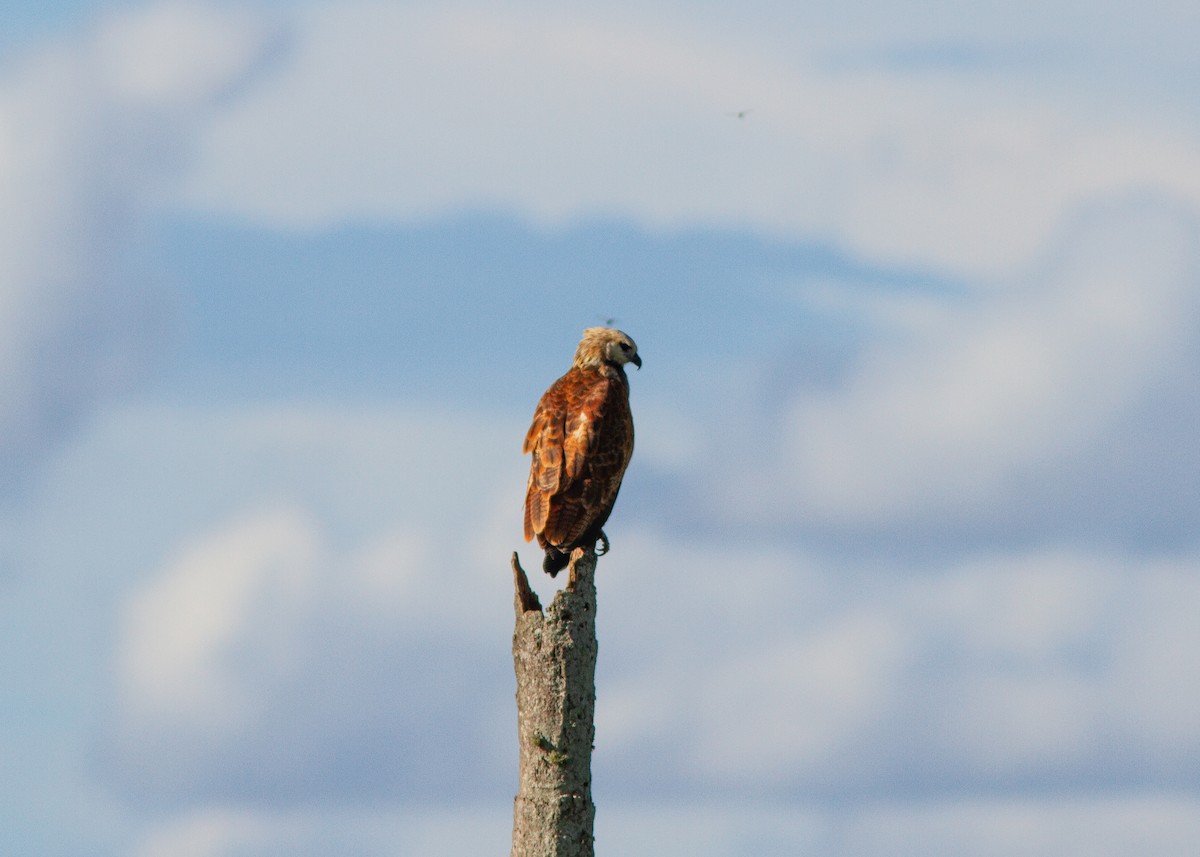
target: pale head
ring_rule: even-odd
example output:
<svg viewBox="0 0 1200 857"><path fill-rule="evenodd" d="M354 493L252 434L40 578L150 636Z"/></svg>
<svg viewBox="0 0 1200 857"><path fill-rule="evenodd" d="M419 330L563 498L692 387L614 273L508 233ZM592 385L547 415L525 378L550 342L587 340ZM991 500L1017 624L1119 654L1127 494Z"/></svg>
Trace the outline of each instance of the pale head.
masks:
<svg viewBox="0 0 1200 857"><path fill-rule="evenodd" d="M606 327L592 327L584 330L574 358L574 365L581 367L602 368L607 365L623 366L631 362L640 369L642 362L637 353L637 347L633 340L622 331Z"/></svg>

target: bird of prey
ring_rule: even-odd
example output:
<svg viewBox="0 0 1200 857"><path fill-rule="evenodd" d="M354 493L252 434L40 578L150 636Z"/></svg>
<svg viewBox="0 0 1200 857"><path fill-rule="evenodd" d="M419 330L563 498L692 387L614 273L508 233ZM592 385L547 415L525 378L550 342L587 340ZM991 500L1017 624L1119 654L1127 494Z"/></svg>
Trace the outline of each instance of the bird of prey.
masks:
<svg viewBox="0 0 1200 857"><path fill-rule="evenodd" d="M536 537L545 554L543 569L553 577L567 565L573 549L580 546L593 551L598 540L604 545L600 553L608 551L609 543L602 529L611 512L633 451L634 434L625 364L632 363L640 369L642 363L633 340L621 331L606 327L585 328L570 369L546 391L539 402L524 442L523 452L532 454L524 511L524 534L526 542Z"/></svg>

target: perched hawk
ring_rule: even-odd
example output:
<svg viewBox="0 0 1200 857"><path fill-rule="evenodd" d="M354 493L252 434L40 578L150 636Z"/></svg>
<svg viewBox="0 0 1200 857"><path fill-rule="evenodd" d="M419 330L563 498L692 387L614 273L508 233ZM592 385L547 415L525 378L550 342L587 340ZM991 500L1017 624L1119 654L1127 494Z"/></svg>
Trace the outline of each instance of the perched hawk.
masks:
<svg viewBox="0 0 1200 857"><path fill-rule="evenodd" d="M602 529L611 512L635 443L625 363L642 366L634 341L624 333L606 326L585 329L570 369L543 394L524 442L524 453L533 453L524 511L524 534L527 542L535 537L546 552L543 567L552 577L568 564L570 553L576 547L594 548L598 539L606 552L609 543Z"/></svg>

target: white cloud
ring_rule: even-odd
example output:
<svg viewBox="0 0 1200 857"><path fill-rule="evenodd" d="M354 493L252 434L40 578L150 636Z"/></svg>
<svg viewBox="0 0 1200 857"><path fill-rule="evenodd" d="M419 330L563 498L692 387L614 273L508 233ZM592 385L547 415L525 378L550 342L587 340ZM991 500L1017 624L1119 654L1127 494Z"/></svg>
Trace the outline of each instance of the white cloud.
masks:
<svg viewBox="0 0 1200 857"><path fill-rule="evenodd" d="M244 728L262 717L263 688L284 679L303 666L297 631L318 606L317 571L326 562L312 523L294 511L271 511L238 522L197 543L184 546L161 575L131 596L125 613L117 666L129 715L148 729L163 721L179 723L189 731L223 733Z"/></svg>
<svg viewBox="0 0 1200 857"><path fill-rule="evenodd" d="M103 736L104 775L123 795L175 805L211 800L308 800L338 793L474 795L495 785L508 749L505 700L511 700L511 667L506 654L512 618L507 555L519 542L519 442L508 456L496 456L494 432L507 424L472 414L459 417L270 407L223 415L138 410L115 421L107 440L129 496L159 496L165 472L172 493L184 492L202 510L240 508L215 527L207 510L123 596L114 666L113 717ZM150 520L165 528L155 513L136 517L139 530ZM167 470L160 464L185 457L191 465Z"/></svg>
<svg viewBox="0 0 1200 857"><path fill-rule="evenodd" d="M471 628L472 617L480 612L473 598L453 613L457 621L444 627L433 618L450 603L437 562L466 570L458 552L434 554L432 535L401 524L348 551L331 549L327 527L292 509L265 509L236 519L183 545L158 573L128 595L122 618L116 668L118 690L113 762L118 779L128 779L135 794L145 789L150 770L161 800L172 802L186 795L290 795L363 786L352 778L361 775L388 788L419 779L439 755L432 743L418 748L409 744L420 730L478 729L477 717L451 714L476 710L495 688L490 680L471 685L472 667L463 661L489 627ZM380 752L379 741L394 743L392 751Z"/></svg>
<svg viewBox="0 0 1200 857"><path fill-rule="evenodd" d="M117 95L120 101L153 105L160 110L205 110L213 99L245 79L247 70L260 61L274 34L265 21L249 12L218 8L209 4L172 0L147 6L135 14L102 19L84 53L101 89Z"/></svg>
<svg viewBox="0 0 1200 857"><path fill-rule="evenodd" d="M615 797L600 801L596 821L597 843L627 857L788 857L799 852L841 857L1023 857L1034 854L1061 857L1190 857L1200 843L1200 803L1192 796L1155 795L1137 797L908 800L872 802L843 806L772 801L755 804L710 801L688 806L654 800L635 803ZM164 822L145 834L134 857L228 857L285 853L297 857L337 854L372 857L402 853L431 857L502 852L510 842L511 813L499 807L463 806L412 810L274 812L213 808Z"/></svg>
<svg viewBox="0 0 1200 857"><path fill-rule="evenodd" d="M351 857L375 857L379 855L410 854L425 857L460 857L465 854L501 853L510 841L511 813L467 805L450 809L432 806L409 809L378 807L369 810L329 808L277 811L229 807L208 807L180 815L146 830L133 853L135 857L240 857L286 854L292 857L325 857L334 853Z"/></svg>
<svg viewBox="0 0 1200 857"><path fill-rule="evenodd" d="M862 776L857 750L865 745L864 736L872 736L894 717L898 694L895 684L906 675L911 645L897 619L869 606L847 611L824 626L779 634L765 649L751 648L730 655L699 679L699 730L688 738L693 744L692 766L704 779L752 785L764 782L822 782L848 760L856 769L852 777Z"/></svg>
<svg viewBox="0 0 1200 857"><path fill-rule="evenodd" d="M1195 561L1176 564L1162 563L1142 570L1135 581L1127 581L1121 594L1129 606L1118 619L1118 640L1112 645L1111 660L1121 686L1119 692L1109 694L1104 704L1118 724L1118 735L1146 730L1162 737L1147 751L1147 760L1152 764L1174 769L1195 761L1200 754L1200 736L1196 725L1200 720L1200 681L1190 669L1186 655L1200 640L1200 629L1188 619L1182 605L1193 604L1200 595L1200 568Z"/></svg>
<svg viewBox="0 0 1200 857"><path fill-rule="evenodd" d="M0 358L0 474L20 474L47 442L63 432L96 403L141 375L147 358L164 334L164 306L138 256L150 212L186 160L199 123L220 95L244 77L263 52L269 31L249 16L185 4L171 4L101 19L88 36L60 43L8 68L0 90Z"/></svg>
<svg viewBox="0 0 1200 857"><path fill-rule="evenodd" d="M606 566L600 611L602 657L598 720L603 774L661 783L684 781L702 792L834 796L889 793L965 793L1041 787L1075 790L1181 784L1200 749L1200 680L1182 675L1193 633L1187 620L1197 584L1195 555L1149 561L1070 551L987 556L918 570L755 549L626 539Z"/></svg>
<svg viewBox="0 0 1200 857"><path fill-rule="evenodd" d="M1147 797L1014 799L1010 800L968 800L923 806L902 803L892 806L882 806L855 815L848 825L840 845L845 855L956 855L963 857L1041 854L1062 857L1121 857L1151 853L1158 855L1186 855L1200 845L1200 825L1196 820L1197 801L1191 796L1152 795Z"/></svg>
<svg viewBox="0 0 1200 857"><path fill-rule="evenodd" d="M297 15L295 50L281 72L213 125L187 193L187 205L282 226L317 227L360 218L420 219L462 207L497 206L552 223L596 213L615 213L649 224L737 224L792 237L824 236L864 254L969 273L1009 271L1021 264L1079 199L1148 186L1200 199L1200 168L1194 128L1163 115L1141 114L1135 122L1087 110L1075 95L1043 85L1053 68L1016 68L1007 73L904 75L883 67L830 67L827 54L879 44L792 21L782 27L757 17L625 10L598 14L493 9L471 4L399 7L369 2L312 6ZM749 107L755 111L739 121L728 114Z"/></svg>
<svg viewBox="0 0 1200 857"><path fill-rule="evenodd" d="M1163 535L1183 539L1191 511L1179 499L1200 469L1193 447L1176 440L1197 411L1190 391L1200 366L1191 344L1200 327L1198 234L1196 214L1190 208L1160 199L1138 197L1089 207L1056 241L1042 264L988 295L957 299L954 312L927 321L913 336L877 338L836 387L780 391L791 400L780 423L780 446L764 445L720 475L744 502L723 506L720 513L754 525L769 521L816 531L903 534L912 539L951 545L963 536L1081 538L1101 536L1130 543L1157 529L1150 520L1175 521ZM756 452L763 457L755 467L745 467Z"/></svg>
<svg viewBox="0 0 1200 857"><path fill-rule="evenodd" d="M1155 560L1068 549L1035 553L1012 551L920 566L876 559L872 564L798 549L793 542L740 541L698 533L674 540L618 515L600 571L597 782L612 793L673 799L862 801L864 796L1018 794L1029 787L1088 795L1097 791L1183 788L1200 752L1200 687L1181 654L1197 645L1190 611L1197 597L1195 552ZM249 806L306 807L330 797L352 806L371 801L508 799L512 785L511 592L506 555L518 542L520 476L497 451L493 429L476 415L401 418L391 411L350 416L269 410L218 419L156 412L138 429L131 415L113 427L114 458L129 466L121 444L179 446L196 460L196 473L165 475L156 453L139 464L178 490L177 478L202 497L234 475L282 499L192 530L124 600L122 688L101 776L135 806L154 799L187 817L215 803L239 814ZM269 853L277 829L218 825L212 841ZM347 528L356 484L375 521L366 529ZM144 519L125 508L124 525L142 527ZM134 482L131 497L161 495ZM1057 835L1052 818L1035 837Z"/></svg>
<svg viewBox="0 0 1200 857"><path fill-rule="evenodd" d="M282 838L278 830L272 829L271 820L255 813L226 810L210 810L205 812L195 813L155 826L141 835L139 844L134 852L135 857L221 857L246 852L247 847L262 846L264 839L278 847Z"/></svg>

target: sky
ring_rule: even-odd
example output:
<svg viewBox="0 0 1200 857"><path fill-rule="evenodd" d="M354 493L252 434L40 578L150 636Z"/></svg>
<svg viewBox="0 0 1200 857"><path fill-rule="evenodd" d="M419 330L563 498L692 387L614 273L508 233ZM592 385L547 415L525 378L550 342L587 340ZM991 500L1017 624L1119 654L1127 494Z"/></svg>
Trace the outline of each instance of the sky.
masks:
<svg viewBox="0 0 1200 857"><path fill-rule="evenodd" d="M966 7L872 0L833 4L626 2L209 2L12 2L0 41L0 547L0 852L98 857L299 857L505 853L517 770L509 555L539 565L521 536L524 434L540 393L566 369L582 328L611 321L636 339L645 366L630 379L638 440L598 572L597 849L630 857L1194 855L1200 842L1200 501L1200 156L1194 2L979 2Z"/></svg>

